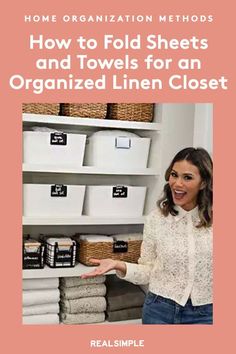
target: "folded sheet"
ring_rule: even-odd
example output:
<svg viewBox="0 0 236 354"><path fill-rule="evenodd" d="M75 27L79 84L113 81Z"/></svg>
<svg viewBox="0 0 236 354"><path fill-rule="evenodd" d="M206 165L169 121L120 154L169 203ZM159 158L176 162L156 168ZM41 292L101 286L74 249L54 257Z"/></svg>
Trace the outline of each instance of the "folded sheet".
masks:
<svg viewBox="0 0 236 354"><path fill-rule="evenodd" d="M108 311L112 311L130 308L135 307L141 307L143 304L145 299L145 295L139 286L126 281L120 279L114 275L109 275L106 279L107 293L106 295Z"/></svg>
<svg viewBox="0 0 236 354"><path fill-rule="evenodd" d="M63 312L74 314L77 313L87 313L102 312L106 310L106 301L105 297L87 297L78 299L70 300L61 300L60 305L61 308Z"/></svg>
<svg viewBox="0 0 236 354"><path fill-rule="evenodd" d="M59 312L59 303L47 303L49 304L44 304L28 306L23 307L22 312L24 316L32 315L47 314L58 314Z"/></svg>
<svg viewBox="0 0 236 354"><path fill-rule="evenodd" d="M92 284L90 285L82 285L80 286L67 288L61 287L61 297L68 300L72 299L76 299L85 297L98 296L104 296L106 293L106 288L105 284Z"/></svg>
<svg viewBox="0 0 236 354"><path fill-rule="evenodd" d="M133 308L125 309L114 311L107 311L107 319L109 322L122 321L134 319L138 319L142 317L142 307L135 307Z"/></svg>
<svg viewBox="0 0 236 354"><path fill-rule="evenodd" d="M94 235L81 235L79 239L80 240L82 240L90 242L113 242L113 238L108 236Z"/></svg>
<svg viewBox="0 0 236 354"><path fill-rule="evenodd" d="M40 290L23 290L23 296L22 303L23 301L23 306L28 306L40 304L56 303L59 302L60 294L60 293L59 289L42 289Z"/></svg>
<svg viewBox="0 0 236 354"><path fill-rule="evenodd" d="M64 277L60 279L60 286L63 287L73 287L83 285L96 284L100 284L105 282L106 277L103 275L100 276L92 277L91 278L83 279L80 277Z"/></svg>
<svg viewBox="0 0 236 354"><path fill-rule="evenodd" d="M73 314L69 314L61 312L61 321L65 324L84 324L95 323L104 322L105 320L105 314L104 312L98 313L87 313Z"/></svg>
<svg viewBox="0 0 236 354"><path fill-rule="evenodd" d="M45 314L43 315L37 315L27 316L23 316L23 324L29 325L34 324L42 324L46 325L55 324L59 324L59 316L56 314Z"/></svg>
<svg viewBox="0 0 236 354"><path fill-rule="evenodd" d="M24 279L22 283L22 286L23 290L31 290L48 289L53 289L58 288L59 284L59 278L41 278L39 279Z"/></svg>

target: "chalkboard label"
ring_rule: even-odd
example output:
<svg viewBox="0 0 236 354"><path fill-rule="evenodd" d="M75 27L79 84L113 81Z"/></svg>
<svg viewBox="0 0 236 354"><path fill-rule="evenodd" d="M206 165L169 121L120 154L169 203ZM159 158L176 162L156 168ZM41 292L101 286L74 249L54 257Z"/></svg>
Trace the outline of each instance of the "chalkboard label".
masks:
<svg viewBox="0 0 236 354"><path fill-rule="evenodd" d="M51 197L66 197L67 195L67 186L63 185L55 184L57 185L52 185L51 188Z"/></svg>
<svg viewBox="0 0 236 354"><path fill-rule="evenodd" d="M123 253L128 252L128 242L122 241L115 241L113 244L113 253Z"/></svg>
<svg viewBox="0 0 236 354"><path fill-rule="evenodd" d="M113 186L112 197L115 198L127 198L128 194L128 188L124 186L115 186L114 188Z"/></svg>
<svg viewBox="0 0 236 354"><path fill-rule="evenodd" d="M63 145L63 146L67 145L67 134L63 133L55 132L56 133L51 133L50 136L50 144L53 145Z"/></svg>

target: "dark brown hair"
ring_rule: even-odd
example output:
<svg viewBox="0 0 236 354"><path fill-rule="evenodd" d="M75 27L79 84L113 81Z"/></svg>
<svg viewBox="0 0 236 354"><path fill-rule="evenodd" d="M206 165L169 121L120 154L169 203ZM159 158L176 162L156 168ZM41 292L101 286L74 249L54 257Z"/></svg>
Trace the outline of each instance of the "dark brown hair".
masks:
<svg viewBox="0 0 236 354"><path fill-rule="evenodd" d="M165 180L168 182L174 164L178 161L184 160L188 161L198 168L201 178L204 183L204 188L200 190L197 198L197 206L198 204L200 222L197 227L208 227L212 225L213 213L212 207L213 199L213 163L211 158L209 154L206 150L202 148L198 148L188 147L178 152L167 169L165 175ZM164 187L163 194L162 198L157 202L160 209L165 216L169 215L169 213L175 216L179 213L174 207L175 206L172 197L171 189L170 188L169 183L166 183Z"/></svg>

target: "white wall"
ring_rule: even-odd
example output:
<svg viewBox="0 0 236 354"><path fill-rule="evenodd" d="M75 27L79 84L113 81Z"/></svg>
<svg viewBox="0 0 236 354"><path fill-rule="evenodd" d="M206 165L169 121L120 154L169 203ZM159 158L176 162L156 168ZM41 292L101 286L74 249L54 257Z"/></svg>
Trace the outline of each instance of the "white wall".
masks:
<svg viewBox="0 0 236 354"><path fill-rule="evenodd" d="M162 160L161 167L161 180L160 186L163 186L164 180L164 176L165 172L171 161L177 152L184 148L188 147L193 146L194 121L195 113L195 105L190 103L181 104L177 103L171 104L162 104L162 115L161 147L162 154L161 159Z"/></svg>
<svg viewBox="0 0 236 354"><path fill-rule="evenodd" d="M213 151L213 105L209 103L197 103L199 104L195 104L195 110L194 127L193 146L196 147L202 147L206 149L211 155Z"/></svg>

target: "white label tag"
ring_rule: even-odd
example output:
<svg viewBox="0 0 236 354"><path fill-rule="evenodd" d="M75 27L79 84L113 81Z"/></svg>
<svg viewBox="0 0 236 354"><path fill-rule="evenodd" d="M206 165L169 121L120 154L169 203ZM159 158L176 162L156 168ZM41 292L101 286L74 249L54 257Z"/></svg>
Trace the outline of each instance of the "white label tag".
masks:
<svg viewBox="0 0 236 354"><path fill-rule="evenodd" d="M115 142L115 147L118 148L129 149L131 146L131 139L127 137L122 137L123 136L119 137L116 137Z"/></svg>

